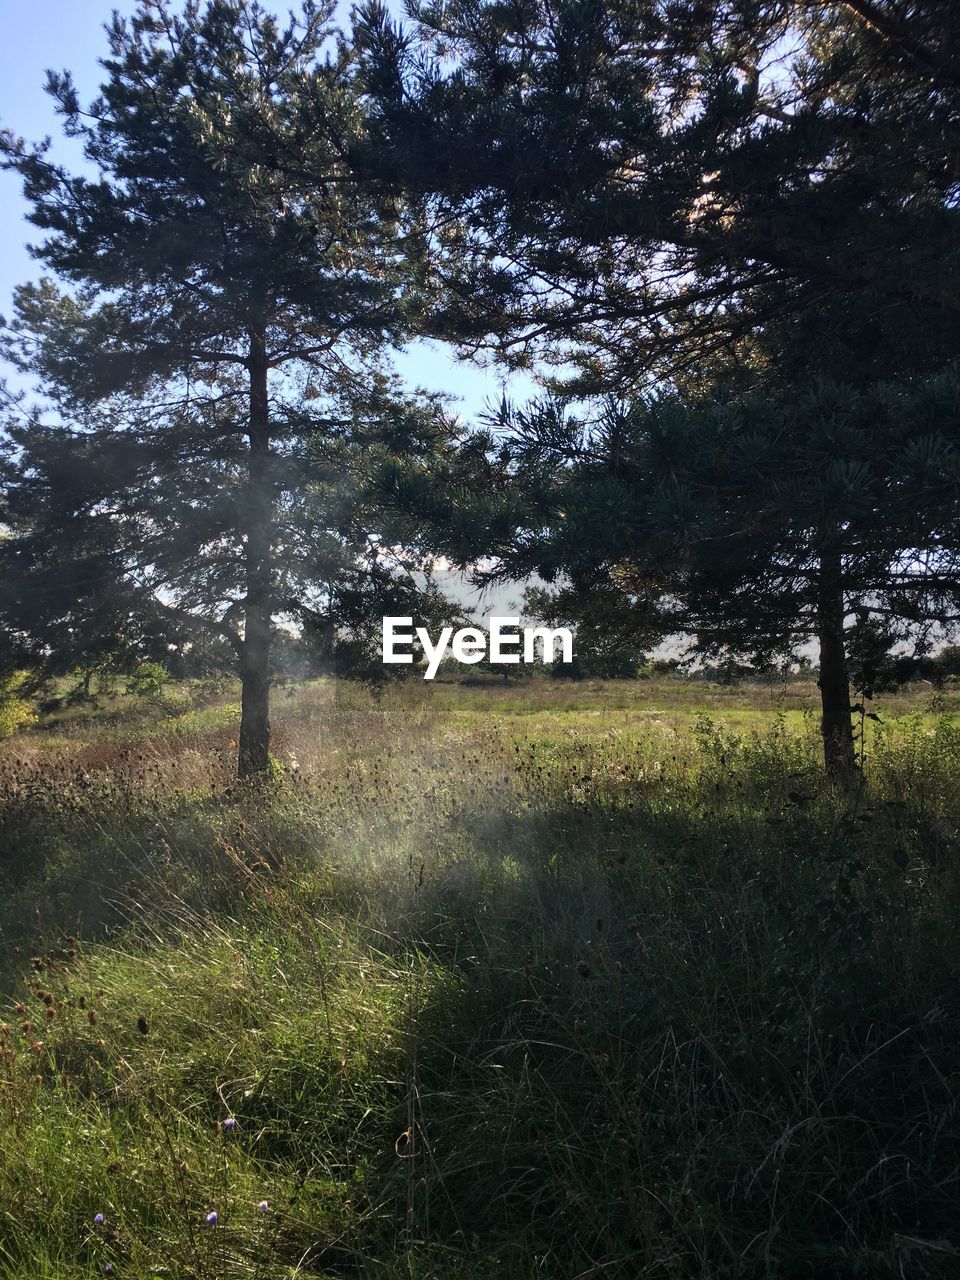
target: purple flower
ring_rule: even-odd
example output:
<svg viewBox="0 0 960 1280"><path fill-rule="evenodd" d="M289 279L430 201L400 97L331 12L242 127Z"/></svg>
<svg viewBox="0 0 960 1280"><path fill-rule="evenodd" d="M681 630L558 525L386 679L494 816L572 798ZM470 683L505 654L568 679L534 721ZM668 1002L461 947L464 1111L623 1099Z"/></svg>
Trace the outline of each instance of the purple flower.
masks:
<svg viewBox="0 0 960 1280"><path fill-rule="evenodd" d="M218 1214L215 1210L208 1213L205 1217L206 1224L210 1226L216 1226L218 1223Z"/></svg>
<svg viewBox="0 0 960 1280"><path fill-rule="evenodd" d="M93 1218L93 1222L95 1226L102 1226L104 1223L104 1215L102 1212L98 1212Z"/></svg>
<svg viewBox="0 0 960 1280"><path fill-rule="evenodd" d="M261 1213L266 1213L269 1209L269 1204L267 1200L263 1200L258 1203L257 1207L257 1211Z"/></svg>
<svg viewBox="0 0 960 1280"><path fill-rule="evenodd" d="M222 1126L225 1131L232 1132L235 1130L237 1123L236 1118L231 1116L222 1121Z"/></svg>

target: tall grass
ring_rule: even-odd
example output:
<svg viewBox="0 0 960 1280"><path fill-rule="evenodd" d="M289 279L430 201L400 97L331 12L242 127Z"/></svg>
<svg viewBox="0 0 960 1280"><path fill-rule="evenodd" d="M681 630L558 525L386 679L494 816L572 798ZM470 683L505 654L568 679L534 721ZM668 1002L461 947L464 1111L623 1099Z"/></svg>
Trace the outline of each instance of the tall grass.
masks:
<svg viewBox="0 0 960 1280"><path fill-rule="evenodd" d="M957 932L960 728L921 707L872 735L865 786L845 799L821 782L813 717L782 703L708 694L700 717L672 689L403 691L382 699L321 684L283 704L275 775L243 786L230 782L230 724L177 734L28 736L6 746L0 771L5 957L12 997L0 1045L0 1274L19 1276L322 1277L692 1277L949 1276L960 1274L957 1093L960 1039Z"/></svg>

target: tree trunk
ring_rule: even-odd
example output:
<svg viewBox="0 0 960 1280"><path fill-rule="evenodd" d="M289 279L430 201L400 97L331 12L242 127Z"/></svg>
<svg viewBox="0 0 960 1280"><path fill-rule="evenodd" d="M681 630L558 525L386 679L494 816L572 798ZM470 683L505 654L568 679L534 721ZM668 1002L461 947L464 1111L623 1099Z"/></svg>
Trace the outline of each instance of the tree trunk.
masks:
<svg viewBox="0 0 960 1280"><path fill-rule="evenodd" d="M822 712L821 724L825 767L828 778L844 788L852 787L856 783L857 774L851 713L851 703L844 642L844 613L842 567L839 554L824 551L821 555L818 595L818 636L820 647L820 671L819 684Z"/></svg>
<svg viewBox="0 0 960 1280"><path fill-rule="evenodd" d="M270 734L269 704L270 698L269 642L265 645L261 643L251 646L249 641L244 641L244 658L241 662L242 704L238 759L238 777L244 778L267 769L269 762Z"/></svg>
<svg viewBox="0 0 960 1280"><path fill-rule="evenodd" d="M241 660L242 704L237 776L244 778L267 769L269 762L270 736L269 702L270 694L270 652L272 640L272 541L273 509L268 390L268 364L263 326L250 332L249 377L249 443L247 492L244 514L246 595Z"/></svg>

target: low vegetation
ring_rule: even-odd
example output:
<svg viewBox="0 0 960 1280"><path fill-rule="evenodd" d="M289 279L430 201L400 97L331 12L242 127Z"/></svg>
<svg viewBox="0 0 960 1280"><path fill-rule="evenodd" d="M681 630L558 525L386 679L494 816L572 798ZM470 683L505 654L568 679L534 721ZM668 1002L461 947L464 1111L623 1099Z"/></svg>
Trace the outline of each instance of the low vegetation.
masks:
<svg viewBox="0 0 960 1280"><path fill-rule="evenodd" d="M380 697L321 681L277 700L276 764L265 779L233 781L236 708L228 695L177 717L124 694L85 722L75 707L4 743L0 757L3 934L8 1004L0 1040L0 1274L21 1277L480 1277L665 1277L942 1276L956 1274L958 1127L960 732L955 696L918 689L883 708L870 729L865 785L845 798L822 781L811 688L728 688L661 682L475 688L407 686Z"/></svg>

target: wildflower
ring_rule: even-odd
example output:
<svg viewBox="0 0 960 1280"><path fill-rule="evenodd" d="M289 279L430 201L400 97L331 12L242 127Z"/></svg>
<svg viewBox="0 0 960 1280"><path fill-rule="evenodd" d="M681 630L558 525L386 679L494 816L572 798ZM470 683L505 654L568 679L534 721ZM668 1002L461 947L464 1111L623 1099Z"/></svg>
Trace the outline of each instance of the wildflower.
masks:
<svg viewBox="0 0 960 1280"><path fill-rule="evenodd" d="M146 1036L149 1030L149 1024L147 1018L142 1015L138 1017L137 1024L138 1030L140 1034Z"/></svg>
<svg viewBox="0 0 960 1280"><path fill-rule="evenodd" d="M264 1213L268 1212L269 1208L269 1204L267 1200L263 1200L258 1203L257 1208L258 1213Z"/></svg>
<svg viewBox="0 0 960 1280"><path fill-rule="evenodd" d="M237 1123L236 1118L231 1116L226 1118L222 1121L222 1128L228 1132L232 1132L235 1130Z"/></svg>
<svg viewBox="0 0 960 1280"><path fill-rule="evenodd" d="M114 1269L111 1263L108 1262L104 1264L104 1274L109 1275L113 1274Z"/></svg>
<svg viewBox="0 0 960 1280"><path fill-rule="evenodd" d="M95 1226L102 1226L104 1223L104 1215L102 1212L98 1212L98 1213L94 1215L93 1221Z"/></svg>
<svg viewBox="0 0 960 1280"><path fill-rule="evenodd" d="M215 1210L208 1213L205 1217L205 1221L207 1225L212 1226L218 1225L218 1214Z"/></svg>

